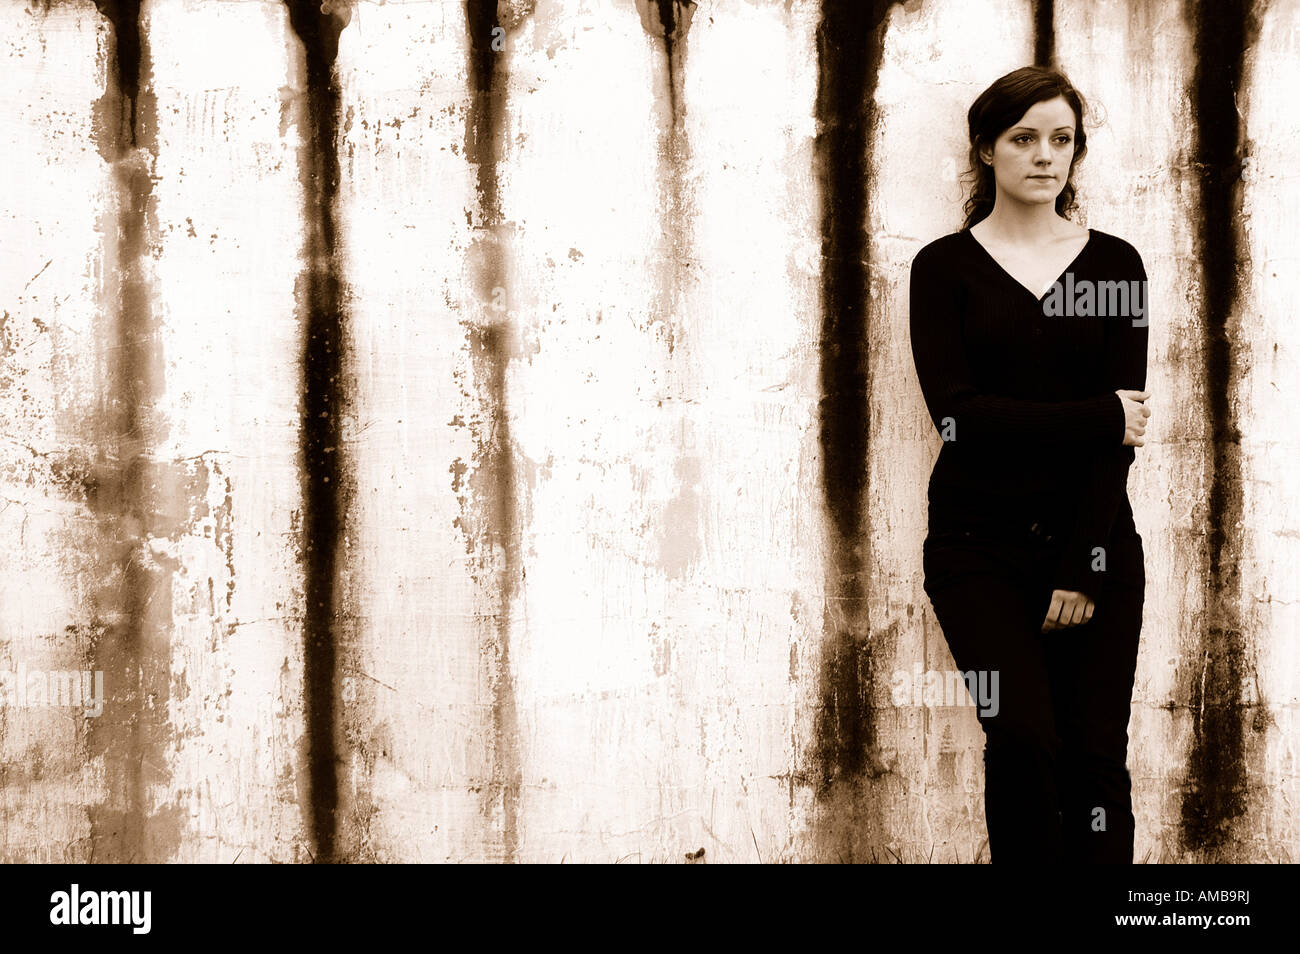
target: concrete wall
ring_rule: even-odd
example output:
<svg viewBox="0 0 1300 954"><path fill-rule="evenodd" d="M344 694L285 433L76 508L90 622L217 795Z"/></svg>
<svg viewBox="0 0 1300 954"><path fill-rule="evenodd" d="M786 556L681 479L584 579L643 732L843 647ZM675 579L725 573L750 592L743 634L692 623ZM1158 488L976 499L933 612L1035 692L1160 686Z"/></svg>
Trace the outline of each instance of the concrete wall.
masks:
<svg viewBox="0 0 1300 954"><path fill-rule="evenodd" d="M959 226L966 106L999 74L1052 53L1095 108L1080 185L1082 220L1134 243L1153 281L1149 386L1156 415L1128 485L1148 557L1147 603L1130 735L1139 861L1295 861L1298 653L1296 359L1288 344L1300 190L1290 169L1300 5L969 2L333 2L186 0L20 3L0 4L4 217L0 238L0 672L20 688L0 705L0 859L27 861L672 861L940 861L984 860L981 735L972 707L895 703L893 674L954 668L920 582L925 483L938 446L911 367L906 304L908 263L919 246ZM38 697L55 672L103 673L103 712Z"/></svg>

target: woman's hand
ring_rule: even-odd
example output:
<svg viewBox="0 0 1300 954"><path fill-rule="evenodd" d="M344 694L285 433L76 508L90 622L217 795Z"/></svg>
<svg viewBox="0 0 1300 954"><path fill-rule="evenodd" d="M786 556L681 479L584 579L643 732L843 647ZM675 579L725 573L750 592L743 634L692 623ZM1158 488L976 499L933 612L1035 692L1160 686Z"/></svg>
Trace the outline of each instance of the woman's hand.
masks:
<svg viewBox="0 0 1300 954"><path fill-rule="evenodd" d="M1125 432L1123 446L1144 446L1144 438L1146 423L1152 412L1144 403L1150 396L1150 392L1120 389L1115 392L1121 399L1125 416Z"/></svg>
<svg viewBox="0 0 1300 954"><path fill-rule="evenodd" d="M1052 594L1051 604L1041 630L1044 633L1086 623L1092 618L1095 607L1094 602L1081 592L1055 589Z"/></svg>

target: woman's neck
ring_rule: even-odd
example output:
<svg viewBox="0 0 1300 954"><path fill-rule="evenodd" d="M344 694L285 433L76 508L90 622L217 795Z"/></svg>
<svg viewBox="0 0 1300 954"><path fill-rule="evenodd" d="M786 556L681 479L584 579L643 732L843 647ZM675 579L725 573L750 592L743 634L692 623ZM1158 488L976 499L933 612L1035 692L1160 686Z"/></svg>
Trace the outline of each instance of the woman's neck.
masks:
<svg viewBox="0 0 1300 954"><path fill-rule="evenodd" d="M992 212L971 229L979 229L978 235L1011 244L1033 244L1075 233L1077 227L1058 214L1053 203L1044 203L1029 205L997 201Z"/></svg>

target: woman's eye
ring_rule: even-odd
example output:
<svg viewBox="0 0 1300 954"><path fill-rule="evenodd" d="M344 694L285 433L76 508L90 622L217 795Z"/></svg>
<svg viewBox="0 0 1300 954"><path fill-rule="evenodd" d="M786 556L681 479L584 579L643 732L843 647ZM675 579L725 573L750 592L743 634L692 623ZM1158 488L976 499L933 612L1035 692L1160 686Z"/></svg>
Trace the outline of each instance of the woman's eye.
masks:
<svg viewBox="0 0 1300 954"><path fill-rule="evenodd" d="M1016 137L1012 141L1018 143L1022 141L1026 141L1031 138L1030 136L1023 134Z"/></svg>
<svg viewBox="0 0 1300 954"><path fill-rule="evenodd" d="M1071 138L1068 136L1062 136L1057 138L1058 143L1065 145L1071 143Z"/></svg>

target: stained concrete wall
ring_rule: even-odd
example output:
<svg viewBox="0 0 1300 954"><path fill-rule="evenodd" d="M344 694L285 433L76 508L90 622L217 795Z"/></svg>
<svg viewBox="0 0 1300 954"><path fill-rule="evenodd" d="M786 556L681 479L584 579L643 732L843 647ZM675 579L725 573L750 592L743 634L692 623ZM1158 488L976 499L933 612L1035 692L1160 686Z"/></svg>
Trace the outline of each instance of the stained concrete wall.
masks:
<svg viewBox="0 0 1300 954"><path fill-rule="evenodd" d="M0 6L6 218L0 237L0 430L6 545L0 553L0 668L49 687L49 672L103 672L103 712L10 697L0 711L0 856L8 860L261 861L677 861L703 847L706 861L977 860L984 858L981 734L971 707L896 704L893 674L954 668L920 583L925 483L938 446L911 369L906 306L908 263L920 245L959 226L965 109L984 85L1037 55L1054 54L1095 108L1079 180L1082 219L1139 247L1154 285L1149 384L1156 416L1128 485L1148 557L1147 604L1130 736L1140 861L1294 860L1297 649L1294 372L1286 342L1298 190L1287 169L1300 4L978 3L335 3L109 0Z"/></svg>

